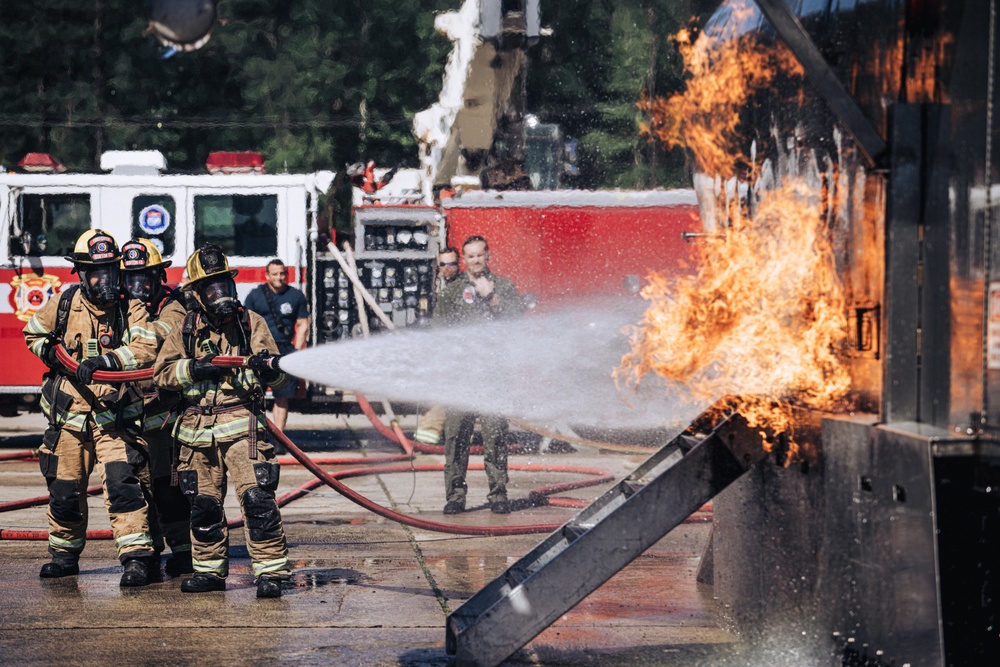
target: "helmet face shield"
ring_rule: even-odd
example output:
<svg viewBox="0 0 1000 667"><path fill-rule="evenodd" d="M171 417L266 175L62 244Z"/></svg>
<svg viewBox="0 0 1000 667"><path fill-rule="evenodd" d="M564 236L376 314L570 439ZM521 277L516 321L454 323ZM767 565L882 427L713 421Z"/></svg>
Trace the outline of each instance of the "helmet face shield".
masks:
<svg viewBox="0 0 1000 667"><path fill-rule="evenodd" d="M219 320L226 320L236 315L238 310L236 286L231 276L227 275L218 275L199 282L196 288L202 303L210 315Z"/></svg>
<svg viewBox="0 0 1000 667"><path fill-rule="evenodd" d="M125 288L131 296L145 303L150 301L159 283L159 269L142 271L133 271L125 272L124 282Z"/></svg>
<svg viewBox="0 0 1000 667"><path fill-rule="evenodd" d="M120 295L121 287L119 267L117 263L104 264L84 267L80 267L79 272L81 280L81 286L84 296L93 304L102 307L113 305Z"/></svg>

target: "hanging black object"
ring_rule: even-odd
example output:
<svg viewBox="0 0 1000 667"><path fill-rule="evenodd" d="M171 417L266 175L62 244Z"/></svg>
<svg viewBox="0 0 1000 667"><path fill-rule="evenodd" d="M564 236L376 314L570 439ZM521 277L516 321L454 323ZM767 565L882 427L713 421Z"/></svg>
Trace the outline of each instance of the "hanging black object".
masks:
<svg viewBox="0 0 1000 667"><path fill-rule="evenodd" d="M207 43L217 23L216 5L218 0L147 0L149 23L146 33L153 33L162 44L177 51L187 52L197 50Z"/></svg>

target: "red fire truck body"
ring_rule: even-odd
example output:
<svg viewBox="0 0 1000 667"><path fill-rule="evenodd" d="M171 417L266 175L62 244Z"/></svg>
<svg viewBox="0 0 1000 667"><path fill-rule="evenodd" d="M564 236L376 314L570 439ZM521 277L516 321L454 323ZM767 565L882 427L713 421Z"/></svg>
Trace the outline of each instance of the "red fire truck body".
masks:
<svg viewBox="0 0 1000 667"><path fill-rule="evenodd" d="M540 313L586 297L616 295L634 290L642 278L654 271L682 273L693 269L691 248L684 235L701 231L695 194L690 190L652 191L643 192L566 190L543 192L471 192L444 201L449 245L459 249L466 238L475 234L486 238L490 246L490 266L496 273L511 278L521 293L535 296Z"/></svg>

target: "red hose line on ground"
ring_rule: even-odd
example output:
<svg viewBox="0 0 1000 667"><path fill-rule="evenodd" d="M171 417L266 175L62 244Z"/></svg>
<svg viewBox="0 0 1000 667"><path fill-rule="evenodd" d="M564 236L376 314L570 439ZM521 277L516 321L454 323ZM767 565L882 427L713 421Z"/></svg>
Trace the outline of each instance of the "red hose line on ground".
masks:
<svg viewBox="0 0 1000 667"><path fill-rule="evenodd" d="M334 475L328 473L316 464L281 432L271 421L267 420L269 430L303 466L332 488L349 500L374 513L396 522L416 528L451 534L488 536L518 535L551 532L560 527L562 524L529 524L498 526L467 526L428 521L400 513L378 504L363 496L344 484ZM442 466L436 465L425 466L394 466L381 470L385 472L408 471L440 471ZM380 471L377 467L356 470L357 474L369 474ZM596 471L596 474L608 474L604 471ZM341 471L341 475L348 472L353 471Z"/></svg>
<svg viewBox="0 0 1000 667"><path fill-rule="evenodd" d="M47 530L32 530L0 529L0 540L35 541L47 541L49 537ZM313 479L298 487L287 492L276 498L276 502L280 508L305 495L313 489L322 484L321 480ZM88 530L86 534L88 540L108 540L113 538L112 530ZM232 519L227 522L228 529L235 529L243 526L243 519ZM94 495L102 490L102 486L88 487L88 493ZM24 503L29 501L18 501L0 505L0 509L18 503ZM48 495L41 498L44 502L48 502ZM19 507L11 507L8 509L22 509Z"/></svg>
<svg viewBox="0 0 1000 667"><path fill-rule="evenodd" d="M0 529L0 540L39 541L48 541L48 532L43 530L30 530ZM88 530L86 533L86 540L106 540L114 538L111 530Z"/></svg>
<svg viewBox="0 0 1000 667"><path fill-rule="evenodd" d="M9 453L0 454L0 461L17 460L26 460L37 459L37 454L35 450L30 451Z"/></svg>
<svg viewBox="0 0 1000 667"><path fill-rule="evenodd" d="M412 459L412 455L404 454L388 454L369 457L315 457L310 460L319 465L351 465L359 463L383 463L407 461ZM282 456L275 459L281 466L293 465L298 466L302 464L292 456Z"/></svg>
<svg viewBox="0 0 1000 667"><path fill-rule="evenodd" d="M12 501L0 504L0 513L48 504L50 496L46 495L16 501ZM86 492L89 495L96 495L102 492L102 485L87 487Z"/></svg>

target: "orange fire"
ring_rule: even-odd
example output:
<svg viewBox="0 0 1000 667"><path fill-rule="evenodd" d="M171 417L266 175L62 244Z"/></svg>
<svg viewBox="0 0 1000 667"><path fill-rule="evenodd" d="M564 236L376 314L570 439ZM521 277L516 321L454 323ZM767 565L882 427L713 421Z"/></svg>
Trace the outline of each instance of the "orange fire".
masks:
<svg viewBox="0 0 1000 667"><path fill-rule="evenodd" d="M845 346L848 329L844 291L835 268L834 254L827 232L823 189L800 178L785 175L768 189L750 187L743 205L714 206L728 218L714 221L717 235L699 245L700 267L698 274L669 281L661 275L650 276L642 295L651 302L641 322L632 331L632 350L623 359L616 378L625 385L637 385L650 371L687 388L698 402L713 402L724 396L739 396L735 408L751 425L789 438L790 461L797 451L792 405L815 409L831 409L844 399L850 387L850 377L836 354ZM645 99L640 104L651 119L645 131L669 145L684 146L694 158L697 171L708 176L754 181L754 159L741 124L741 113L758 95L771 94L776 77L794 78L802 75L796 60L783 47L725 34L703 35L692 44L687 32L677 37L690 77L686 91L667 99ZM747 173L740 173L739 163L750 166Z"/></svg>
<svg viewBox="0 0 1000 667"><path fill-rule="evenodd" d="M695 400L712 402L731 393L743 397L737 409L753 427L762 427L794 437L794 425L789 409L791 404L817 409L830 409L847 394L851 380L835 354L843 345L847 334L845 300L834 266L832 251L826 237L818 197L798 183L764 195L752 220L720 230L720 236L701 245L700 272L672 283L659 275L651 276L641 295L651 302L640 324L632 331L632 351L624 357L618 378L637 384L650 371L687 387Z"/></svg>
<svg viewBox="0 0 1000 667"><path fill-rule="evenodd" d="M673 38L684 61L688 76L686 92L665 99L644 97L637 106L647 114L648 121L640 128L644 135L662 142L669 147L687 147L700 171L725 178L733 176L739 163L752 164L752 160L744 154L745 137L741 127L740 111L753 103L755 96L770 91L776 74L781 73L789 77L802 77L802 67L781 42L765 45L751 39L738 36L729 29L709 35L703 32L694 42L691 30L683 30ZM737 25L752 12L752 3L748 0L732 11L729 26Z"/></svg>

